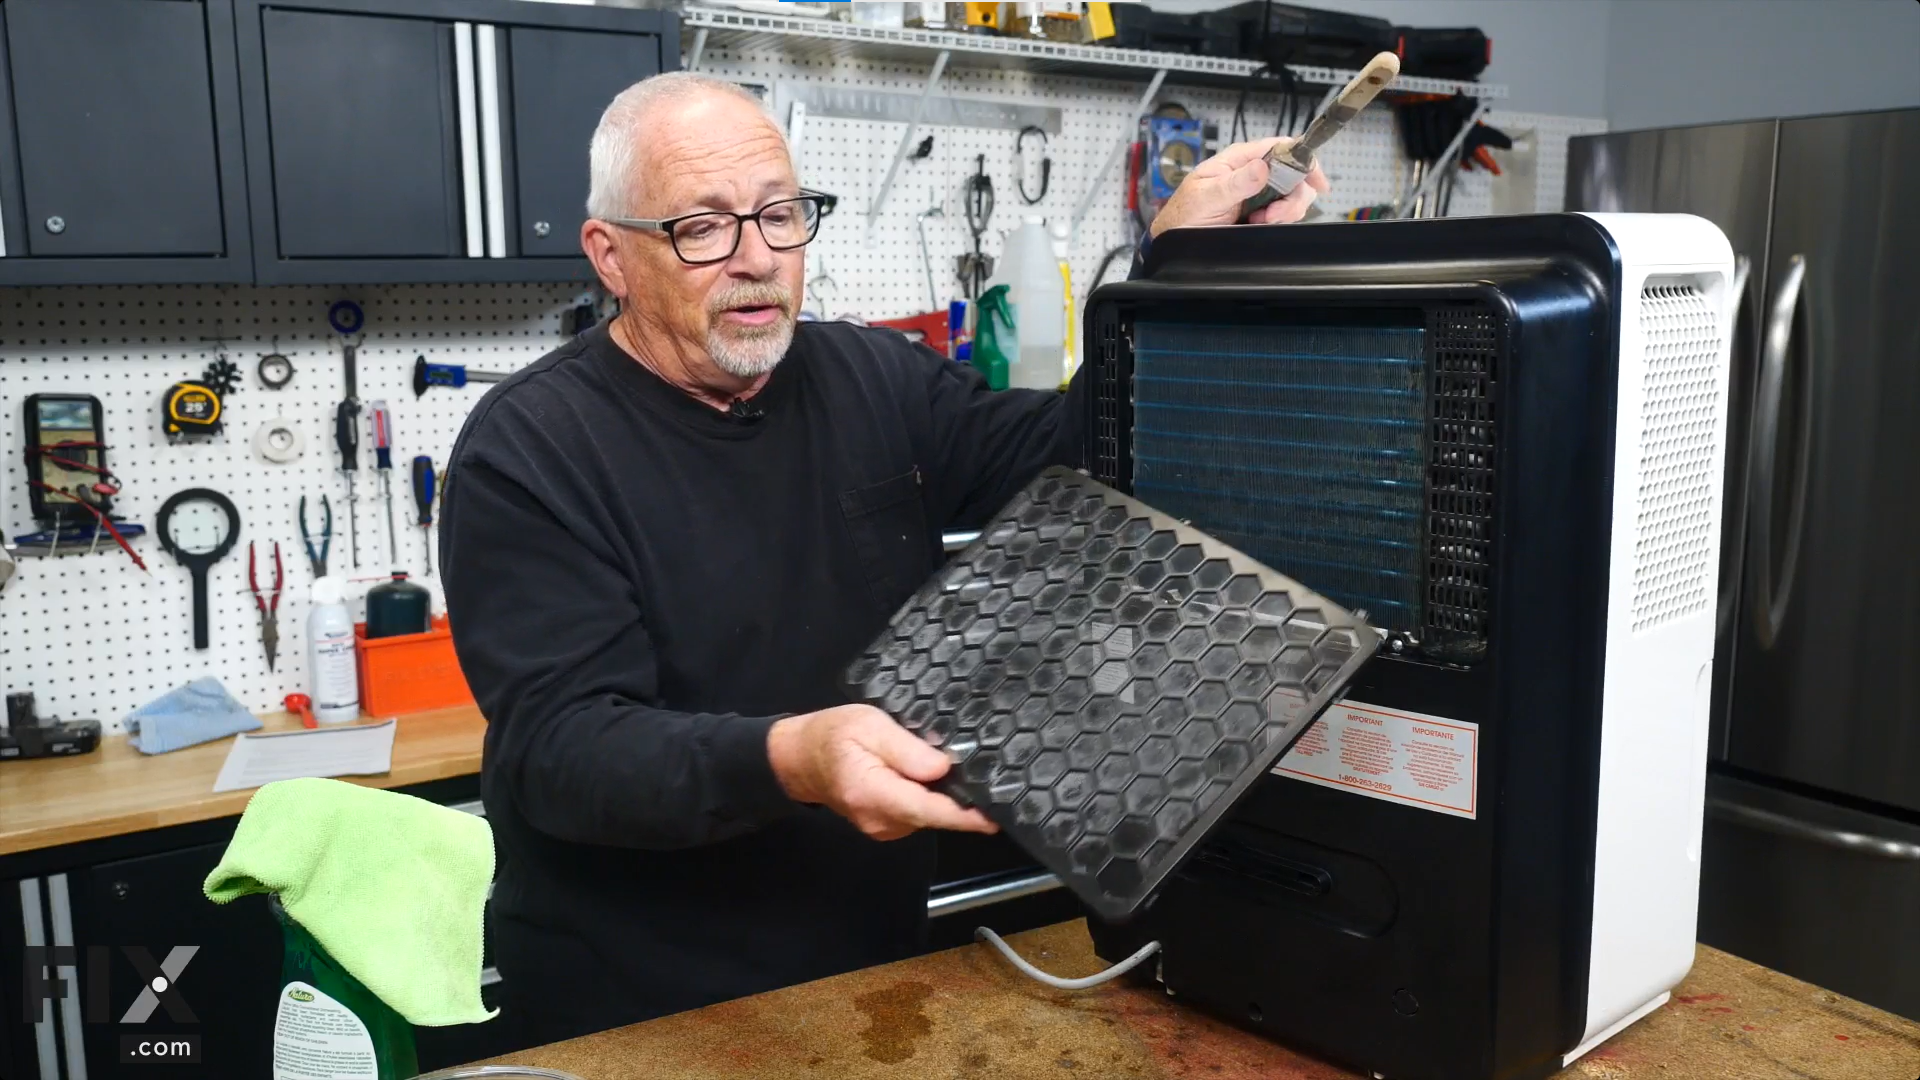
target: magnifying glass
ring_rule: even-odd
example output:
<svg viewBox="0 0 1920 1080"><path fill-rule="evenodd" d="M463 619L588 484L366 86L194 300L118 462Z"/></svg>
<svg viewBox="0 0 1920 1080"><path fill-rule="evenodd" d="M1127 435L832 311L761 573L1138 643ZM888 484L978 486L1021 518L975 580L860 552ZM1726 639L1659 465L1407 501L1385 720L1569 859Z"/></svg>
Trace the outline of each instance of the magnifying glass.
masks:
<svg viewBox="0 0 1920 1080"><path fill-rule="evenodd" d="M180 491L169 498L159 512L156 527L161 547L189 570L192 576L194 608L194 648L203 650L209 647L207 574L210 568L234 547L240 528L240 516L233 502L223 494L205 487Z"/></svg>

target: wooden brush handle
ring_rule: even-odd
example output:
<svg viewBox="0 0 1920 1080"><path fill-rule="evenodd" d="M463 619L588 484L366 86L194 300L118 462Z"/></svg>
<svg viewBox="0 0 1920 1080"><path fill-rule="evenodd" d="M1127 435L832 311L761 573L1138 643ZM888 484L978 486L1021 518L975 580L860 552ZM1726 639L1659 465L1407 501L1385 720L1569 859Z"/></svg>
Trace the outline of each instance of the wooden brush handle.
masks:
<svg viewBox="0 0 1920 1080"><path fill-rule="evenodd" d="M1311 168L1314 152L1363 110L1383 90L1394 81L1400 70L1399 58L1393 53L1384 51L1377 54L1342 90L1338 96L1289 150L1297 163Z"/></svg>

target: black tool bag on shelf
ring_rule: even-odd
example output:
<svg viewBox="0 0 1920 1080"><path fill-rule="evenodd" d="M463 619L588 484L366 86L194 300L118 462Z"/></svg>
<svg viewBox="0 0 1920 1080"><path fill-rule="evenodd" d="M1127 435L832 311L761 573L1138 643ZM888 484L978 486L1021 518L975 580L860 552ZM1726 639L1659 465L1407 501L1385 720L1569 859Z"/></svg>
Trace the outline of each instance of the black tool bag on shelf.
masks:
<svg viewBox="0 0 1920 1080"><path fill-rule="evenodd" d="M1270 65L1295 64L1358 70L1378 52L1394 50L1394 26L1386 19L1257 0L1212 12L1211 19L1232 20L1239 28L1239 56L1262 60Z"/></svg>
<svg viewBox="0 0 1920 1080"><path fill-rule="evenodd" d="M1111 46L1199 55L1232 55L1236 40L1235 29L1207 16L1157 12L1143 3L1114 4L1111 8L1115 34L1104 43Z"/></svg>
<svg viewBox="0 0 1920 1080"><path fill-rule="evenodd" d="M1400 27L1395 30L1396 40L1394 49L1401 58L1403 75L1462 80L1476 80L1491 61L1491 41L1484 32L1476 28L1424 28Z"/></svg>

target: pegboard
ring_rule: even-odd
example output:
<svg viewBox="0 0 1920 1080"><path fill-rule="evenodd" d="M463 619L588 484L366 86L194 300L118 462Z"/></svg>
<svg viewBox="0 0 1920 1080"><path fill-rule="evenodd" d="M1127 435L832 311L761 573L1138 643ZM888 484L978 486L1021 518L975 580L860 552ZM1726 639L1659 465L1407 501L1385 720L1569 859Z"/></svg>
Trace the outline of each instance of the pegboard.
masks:
<svg viewBox="0 0 1920 1080"><path fill-rule="evenodd" d="M359 579L349 591L357 617L364 592L388 567L386 520L363 413L357 512L362 562L352 568L346 524L348 507L331 436L332 410L344 392L339 338L325 324L332 301L354 299L368 314L359 354L359 397L387 400L395 419L393 494L399 564L438 594L438 578L424 578L424 539L415 527L408 462L426 452L443 468L459 426L487 386L410 393L414 357L496 371L516 370L561 343L561 316L584 297L571 285L445 285L347 288L151 287L0 289L0 393L6 417L0 457L7 536L39 531L28 514L20 447L24 397L42 391L91 392L106 409L110 464L125 486L115 511L150 528L164 499L185 487L211 487L233 498L243 519L236 548L210 572L210 649L192 648L190 575L149 536L132 541L151 570L141 574L115 547L55 558L26 558L0 597L0 684L8 691L32 690L44 715L98 719L117 733L127 712L191 678L212 673L254 711L278 710L285 693L306 689L304 628L311 574L294 517L302 493L317 523L319 495L330 495L336 516L330 569ZM1014 184L1014 131L928 126L935 148L927 160L904 163L869 246L864 221L903 131L900 123L809 117L799 152L801 181L842 199L808 253L808 308L827 317L891 318L926 311L928 298L915 217L933 205L926 233L941 301L959 295L953 262L971 247L960 195L980 153L995 184L997 204L981 246L993 256L1025 212L1065 221L1119 138L1132 136L1143 82L968 67L946 73L938 93L1058 107L1063 129L1046 144L1053 163L1049 192L1037 206L1025 207ZM794 57L712 48L701 58L701 71L773 88L782 80L918 94L925 85L927 66L896 60ZM1334 190L1319 203L1329 213L1392 200L1409 180L1388 110L1376 104L1321 155ZM243 387L227 403L227 433L209 442L169 444L159 430L160 395L175 382L196 377L216 355L216 338L243 373ZM1069 252L1078 310L1104 252L1135 239L1124 205L1124 161L1108 174ZM1500 111L1488 122L1537 134L1536 208L1559 209L1568 135L1604 129L1604 122ZM279 542L286 571L276 669L266 667L246 574L247 541ZM253 455L252 432L277 414L291 421L306 445L299 461L276 467ZM1236 92L1169 86L1160 96L1217 125L1228 142ZM1455 216L1489 212L1491 184L1478 172L1461 176L1452 201ZM278 350L293 360L297 374L284 391L264 390L253 373L260 354ZM1273 132L1280 100L1273 94L1251 94L1245 121L1252 136ZM1125 274L1124 256L1108 277Z"/></svg>
<svg viewBox="0 0 1920 1080"><path fill-rule="evenodd" d="M307 495L312 529L320 530L320 496L329 496L335 513L329 572L351 578L350 605L363 618L362 597L392 563L366 411L361 416L357 514L361 565L353 567L347 524L349 506L332 435L333 410L345 392L341 340L326 324L334 300L354 299L367 314L358 349L358 393L364 407L384 398L394 419L392 495L399 566L439 595L437 576L425 579L425 542L415 516L409 465L415 454L429 454L443 470L460 426L488 385L411 392L412 365L417 356L485 371L514 371L563 343L562 315L587 297L570 284L353 288L145 287L0 290L0 397L5 403L5 519L9 538L39 530L27 506L21 444L25 397L38 392L92 393L105 408L109 466L124 484L114 512L150 530L131 542L150 568L143 574L108 540L91 554L20 558L17 574L0 595L0 675L8 692L31 690L42 715L98 719L115 733L128 712L194 677L216 675L238 700L257 712L277 711L288 692L307 690L305 625L312 574L296 521L299 498ZM242 519L237 544L209 573L209 649L193 649L191 577L157 542L155 515L170 494L192 487L209 487L232 498ZM203 441L169 443L159 424L162 395L174 382L197 378L220 348L242 371L241 389L226 400L225 433ZM272 545L278 541L285 569L276 670L268 672L247 577L248 542L258 542L260 581L270 584ZM285 465L269 464L251 449L256 428L283 416L304 439L303 456ZM258 358L271 350L287 355L296 369L291 383L278 391L263 388L254 373Z"/></svg>
<svg viewBox="0 0 1920 1080"><path fill-rule="evenodd" d="M1530 138L1533 144L1535 167L1533 208L1536 213L1552 213L1564 210L1567 151L1568 139L1579 135L1603 133L1608 129L1605 119L1558 116L1495 109L1488 114L1487 122L1518 140Z"/></svg>
<svg viewBox="0 0 1920 1080"><path fill-rule="evenodd" d="M1046 196L1035 206L1026 206L1015 186L1015 134L1012 130L923 125L916 137L933 136L933 152L927 159L903 161L869 245L865 220L903 132L904 123L808 116L797 155L801 183L839 196L839 205L808 252L808 309L824 317L895 318L928 310L928 290L915 219L936 205L941 213L926 219L927 246L941 303L960 295L954 261L972 247L962 202L964 187L982 153L997 203L981 243L986 254L998 257L1003 237L1029 213L1065 222L1118 140L1136 131L1138 102L1147 81L1083 78L1007 69L949 68L935 93L1052 106L1062 110L1062 131L1046 141L1053 172ZM709 46L700 56L700 72L765 88L770 102L781 84L822 84L915 95L924 89L930 65L890 59L794 55ZM1412 180L1389 107L1376 102L1322 151L1321 160L1333 188L1317 205L1334 218L1355 207L1392 202ZM1077 311L1105 252L1137 238L1125 202L1125 160L1108 173L1068 252ZM1542 212L1560 208L1567 135L1605 128L1604 122L1495 110L1487 121L1499 127L1515 122L1540 133L1535 204ZM1194 116L1218 125L1221 146L1229 142L1237 92L1169 84L1156 101L1180 103ZM1453 217L1491 212L1491 177L1479 170L1460 174L1451 202ZM1249 138L1275 133L1282 101L1275 93L1249 93L1244 120ZM1301 127L1320 103L1321 91L1310 91L1300 100ZM1028 165L1028 190L1038 189L1037 167ZM1107 280L1124 275L1127 259L1120 258ZM1028 138L1030 161L1038 141Z"/></svg>

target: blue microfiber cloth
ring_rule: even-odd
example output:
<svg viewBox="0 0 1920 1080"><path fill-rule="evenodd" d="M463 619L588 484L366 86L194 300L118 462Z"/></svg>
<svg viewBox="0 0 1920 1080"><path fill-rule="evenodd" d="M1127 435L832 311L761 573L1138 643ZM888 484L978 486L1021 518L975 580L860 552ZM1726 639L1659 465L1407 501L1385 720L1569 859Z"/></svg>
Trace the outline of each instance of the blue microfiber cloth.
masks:
<svg viewBox="0 0 1920 1080"><path fill-rule="evenodd" d="M288 916L303 927L331 957L408 1022L422 1027L481 1022L494 1017L481 998L484 909L495 864L491 830L485 819L411 796L334 780L306 778L267 783L254 794L221 861L204 882L205 895L218 904L251 893L277 893Z"/></svg>
<svg viewBox="0 0 1920 1080"><path fill-rule="evenodd" d="M170 691L129 714L123 722L132 746L147 754L159 754L261 728L261 721L233 698L216 677L202 677Z"/></svg>

